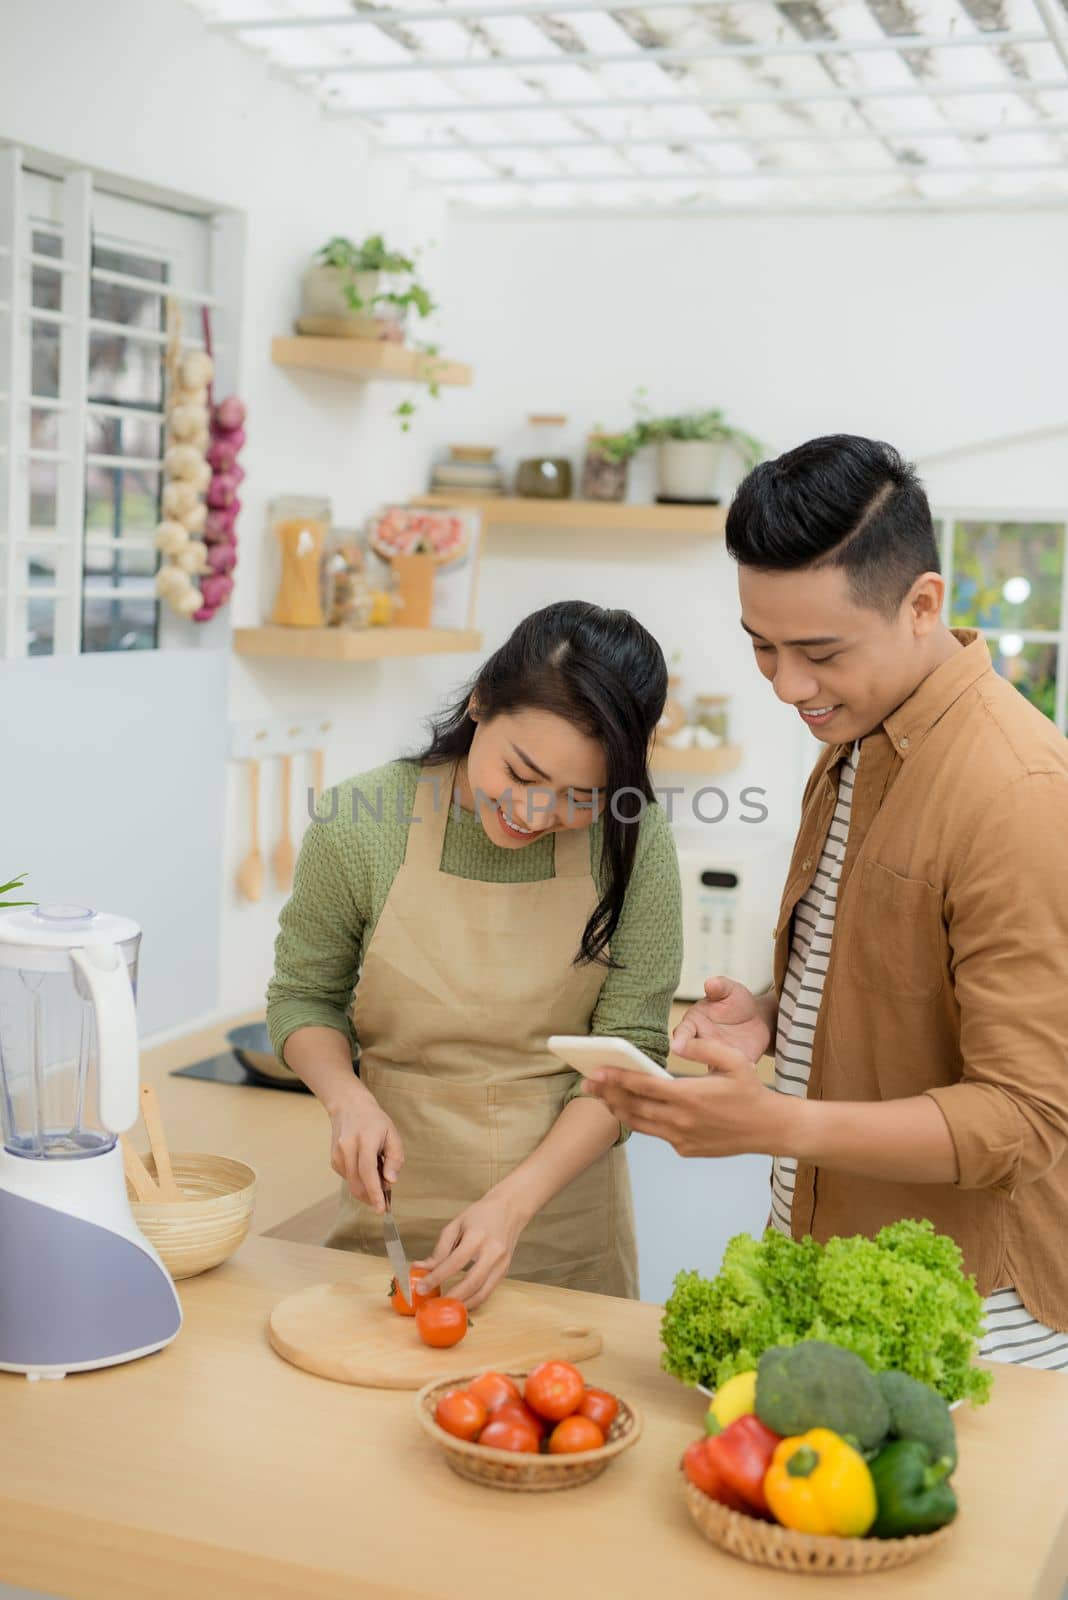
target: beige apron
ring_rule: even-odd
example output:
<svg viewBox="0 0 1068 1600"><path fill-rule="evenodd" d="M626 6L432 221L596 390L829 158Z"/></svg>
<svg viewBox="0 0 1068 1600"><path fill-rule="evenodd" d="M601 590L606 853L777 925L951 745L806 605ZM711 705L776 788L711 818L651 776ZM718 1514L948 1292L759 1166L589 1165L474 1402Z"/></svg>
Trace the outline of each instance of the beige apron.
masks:
<svg viewBox="0 0 1068 1600"><path fill-rule="evenodd" d="M578 1076L548 1052L544 1041L553 1033L586 1034L606 970L599 964L573 965L583 930L598 897L590 869L590 835L585 829L555 834L555 877L519 885L472 881L442 872L441 857L456 768L423 768L405 854L363 960L352 1016L361 1049L360 1077L398 1129L407 1157L394 1193L394 1211L410 1261L430 1255L443 1228L531 1154L553 1127ZM512 1277L625 1297L637 1296L636 1248L628 1166L622 1147L606 1152L548 1203L522 1233L510 1268ZM346 1186L328 1245L384 1255L381 1218L354 1198Z"/></svg>

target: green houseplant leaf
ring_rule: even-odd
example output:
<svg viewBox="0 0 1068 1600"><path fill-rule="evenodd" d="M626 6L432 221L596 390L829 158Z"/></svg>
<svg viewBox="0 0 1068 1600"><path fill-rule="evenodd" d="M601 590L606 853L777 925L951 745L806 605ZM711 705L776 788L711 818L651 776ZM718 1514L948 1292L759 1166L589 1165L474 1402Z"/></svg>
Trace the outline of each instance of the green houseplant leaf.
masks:
<svg viewBox="0 0 1068 1600"><path fill-rule="evenodd" d="M9 900L3 897L9 893L23 888L26 874L23 872L7 882L0 885L0 908L11 908L36 904L33 900Z"/></svg>

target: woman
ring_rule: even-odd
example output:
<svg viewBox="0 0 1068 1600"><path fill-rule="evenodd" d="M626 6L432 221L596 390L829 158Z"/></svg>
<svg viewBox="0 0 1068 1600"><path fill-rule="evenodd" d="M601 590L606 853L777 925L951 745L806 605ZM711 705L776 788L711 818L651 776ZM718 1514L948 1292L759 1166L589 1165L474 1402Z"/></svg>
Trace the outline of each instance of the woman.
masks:
<svg viewBox="0 0 1068 1600"><path fill-rule="evenodd" d="M637 1294L637 1265L629 1179L619 1123L545 1047L551 1034L622 1035L663 1063L668 1050L667 1021L681 962L680 892L673 838L650 785L646 760L666 696L666 667L659 645L629 613L564 601L529 616L478 673L468 693L438 721L421 757L388 764L327 794L302 846L292 897L282 912L267 1020L276 1053L318 1096L332 1120L331 1165L345 1180L340 1213L327 1244L381 1254L382 1177L396 1188L393 1208L409 1253L430 1262L429 1288L465 1273L452 1292L475 1309L505 1275L622 1296Z"/></svg>

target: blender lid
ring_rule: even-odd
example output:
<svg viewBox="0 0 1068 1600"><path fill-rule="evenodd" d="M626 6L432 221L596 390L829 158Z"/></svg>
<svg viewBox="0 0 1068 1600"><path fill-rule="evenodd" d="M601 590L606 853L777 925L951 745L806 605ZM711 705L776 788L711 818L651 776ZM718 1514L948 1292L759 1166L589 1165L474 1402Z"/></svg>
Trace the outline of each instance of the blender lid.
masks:
<svg viewBox="0 0 1068 1600"><path fill-rule="evenodd" d="M54 958L72 949L103 943L120 946L127 963L135 957L142 930L133 919L120 915L96 912L87 906L54 903L0 912L0 965L36 967L34 954L46 960L50 954Z"/></svg>

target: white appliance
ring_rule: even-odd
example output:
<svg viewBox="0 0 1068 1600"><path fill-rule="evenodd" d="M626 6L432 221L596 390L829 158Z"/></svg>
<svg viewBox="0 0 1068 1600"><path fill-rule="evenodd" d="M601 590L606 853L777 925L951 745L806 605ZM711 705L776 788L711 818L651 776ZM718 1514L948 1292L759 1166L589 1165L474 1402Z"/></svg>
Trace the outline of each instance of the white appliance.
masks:
<svg viewBox="0 0 1068 1600"><path fill-rule="evenodd" d="M141 930L131 919L58 905L0 912L0 1369L40 1378L117 1364L157 1351L172 1340L181 1326L181 1309L171 1280L159 1257L134 1223L126 1192L122 1155L115 1136L131 1126L139 1113L139 1063L134 991Z"/></svg>
<svg viewBox="0 0 1068 1600"><path fill-rule="evenodd" d="M792 839L769 833L763 824L754 824L747 829L737 828L725 831L713 825L697 830L676 830L682 893L684 944L683 968L676 999L691 1000L703 998L706 977L727 976L742 982L756 994L767 988L773 977L773 933L792 851Z"/></svg>

